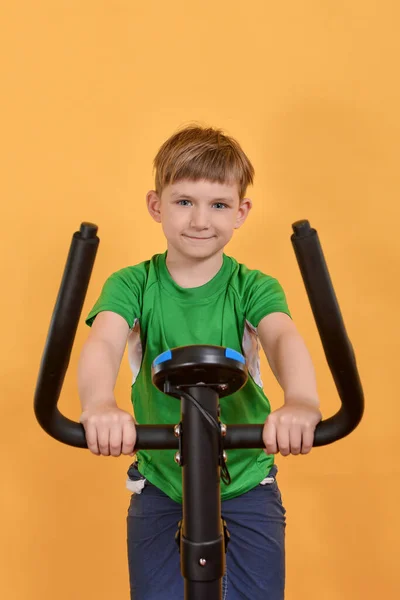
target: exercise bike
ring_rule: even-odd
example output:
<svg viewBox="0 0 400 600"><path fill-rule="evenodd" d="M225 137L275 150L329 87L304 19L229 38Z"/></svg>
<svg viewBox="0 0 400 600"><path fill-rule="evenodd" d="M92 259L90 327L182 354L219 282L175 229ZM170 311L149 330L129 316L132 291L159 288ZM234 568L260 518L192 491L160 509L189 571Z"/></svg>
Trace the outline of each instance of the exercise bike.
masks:
<svg viewBox="0 0 400 600"><path fill-rule="evenodd" d="M152 383L174 401L181 400L181 421L168 425L136 425L137 439L135 449L176 449L175 460L182 468L183 518L176 537L180 550L182 575L184 579L185 600L220 600L222 596L222 578L225 571L225 554L229 540L229 534L221 517L220 477L226 466L226 450L236 448L263 448L262 425L231 425L220 422L219 399L240 390L246 382L248 375L244 357L234 349L205 345L195 345L169 349L154 359L152 367ZM341 402L338 412L317 425L314 437L314 447L330 444L351 433L360 422L364 409L363 393L352 346L347 334L316 230L311 228L308 220L293 223L292 243L325 353ZM57 407L98 246L97 225L82 223L79 232L74 233L50 325L37 382L34 401L35 415L42 428L56 440L75 447L87 448L84 427L62 415Z"/></svg>

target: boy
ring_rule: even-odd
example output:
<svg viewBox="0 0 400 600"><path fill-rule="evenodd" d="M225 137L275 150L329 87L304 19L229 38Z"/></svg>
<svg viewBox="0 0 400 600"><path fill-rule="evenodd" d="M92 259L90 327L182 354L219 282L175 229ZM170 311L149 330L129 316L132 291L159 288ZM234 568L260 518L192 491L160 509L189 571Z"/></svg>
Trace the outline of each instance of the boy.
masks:
<svg viewBox="0 0 400 600"><path fill-rule="evenodd" d="M133 375L132 400L136 421L141 424L178 423L180 419L180 403L158 391L151 381L151 364L158 355L169 348L194 344L210 344L233 348L245 355L249 373L248 381L242 390L221 401L221 421L227 423L264 423L263 436L265 449L228 450L231 485L221 484L222 514L231 535L226 557L227 569L223 582L223 597L229 600L282 600L284 596L284 544L285 514L276 480L275 453L290 454L308 453L312 447L314 430L321 417L313 367L308 352L291 319L283 291L276 280L258 271L249 269L223 253L236 228L243 225L253 205L245 196L247 188L253 181L254 169L238 143L218 130L193 126L179 131L163 144L155 158L156 186L147 195L147 207L152 218L162 225L167 242L167 251L143 263L118 271L107 280L100 297L87 319L91 331L80 358L78 378L82 410L81 421L84 425L89 449L96 455L133 455L136 435L133 417L117 407L113 391L126 342ZM179 553L174 537L181 517L181 469L173 460L174 451L138 451L137 460L129 470L128 488L133 491L128 514L128 552L132 600L183 600L183 590ZM260 342L274 374L284 391L284 405L272 413L260 379L258 350Z"/></svg>

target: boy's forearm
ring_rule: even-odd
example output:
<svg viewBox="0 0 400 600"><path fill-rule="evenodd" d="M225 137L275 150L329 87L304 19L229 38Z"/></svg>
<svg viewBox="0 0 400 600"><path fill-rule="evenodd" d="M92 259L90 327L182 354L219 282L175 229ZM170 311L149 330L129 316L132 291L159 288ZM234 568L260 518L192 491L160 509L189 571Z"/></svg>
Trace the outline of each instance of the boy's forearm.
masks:
<svg viewBox="0 0 400 600"><path fill-rule="evenodd" d="M284 391L285 403L296 402L303 402L312 404L314 406L319 406L319 402L316 383L315 372L310 355L301 336L296 332L291 331L282 333L276 341L273 356L269 358L270 365L273 372Z"/></svg>
<svg viewBox="0 0 400 600"><path fill-rule="evenodd" d="M96 404L107 402L114 403L114 389L120 365L120 359L116 356L112 345L103 340L95 339L97 340L88 340L85 344L81 353L78 366L78 387L82 410L86 410Z"/></svg>

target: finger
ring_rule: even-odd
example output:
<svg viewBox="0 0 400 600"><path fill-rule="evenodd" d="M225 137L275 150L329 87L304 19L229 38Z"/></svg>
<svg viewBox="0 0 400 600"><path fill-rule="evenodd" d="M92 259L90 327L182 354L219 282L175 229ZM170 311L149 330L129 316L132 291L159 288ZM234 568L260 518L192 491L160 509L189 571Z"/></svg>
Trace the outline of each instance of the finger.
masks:
<svg viewBox="0 0 400 600"><path fill-rule="evenodd" d="M277 444L276 431L276 427L272 419L267 419L263 429L263 441L265 446L265 450L267 454L276 454L278 450Z"/></svg>
<svg viewBox="0 0 400 600"><path fill-rule="evenodd" d="M314 428L310 426L307 426L303 428L302 439L302 445L301 454L305 454L309 453L313 446L314 438Z"/></svg>
<svg viewBox="0 0 400 600"><path fill-rule="evenodd" d="M110 454L109 442L110 442L109 438L110 434L110 429L109 425L105 425L98 426L97 431L98 442L99 448L101 455L105 456L109 456Z"/></svg>
<svg viewBox="0 0 400 600"><path fill-rule="evenodd" d="M300 454L302 447L302 430L300 425L296 424L292 424L289 431L289 435L290 453L294 455Z"/></svg>
<svg viewBox="0 0 400 600"><path fill-rule="evenodd" d="M289 427L284 424L280 424L277 430L277 439L278 449L280 453L284 456L290 455L290 448Z"/></svg>
<svg viewBox="0 0 400 600"><path fill-rule="evenodd" d="M124 425L123 430L122 449L122 453L126 455L132 455L135 446L136 440L136 429L132 419L131 421L127 421Z"/></svg>
<svg viewBox="0 0 400 600"><path fill-rule="evenodd" d="M85 432L88 449L95 455L99 455L100 451L98 445L97 430L95 425L91 423L87 423L85 427Z"/></svg>
<svg viewBox="0 0 400 600"><path fill-rule="evenodd" d="M110 454L115 457L120 456L121 452L122 438L122 425L119 423L114 423L110 429L109 442Z"/></svg>

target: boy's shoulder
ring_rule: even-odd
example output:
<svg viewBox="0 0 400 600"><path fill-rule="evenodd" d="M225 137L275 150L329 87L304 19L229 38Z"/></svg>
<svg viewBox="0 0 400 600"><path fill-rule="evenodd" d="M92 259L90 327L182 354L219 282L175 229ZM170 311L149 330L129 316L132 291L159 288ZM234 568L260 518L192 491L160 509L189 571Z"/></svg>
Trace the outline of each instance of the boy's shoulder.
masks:
<svg viewBox="0 0 400 600"><path fill-rule="evenodd" d="M112 273L109 278L111 280L123 280L130 281L128 280L144 281L148 279L149 274L155 267L158 261L162 254L155 254L149 259L142 261L138 263L126 266L119 269Z"/></svg>
<svg viewBox="0 0 400 600"><path fill-rule="evenodd" d="M236 258L230 256L226 257L232 262L233 267L232 271L235 277L233 278L251 287L252 286L261 284L265 282L273 282L277 281L275 277L257 268L252 268L243 263L239 262Z"/></svg>

